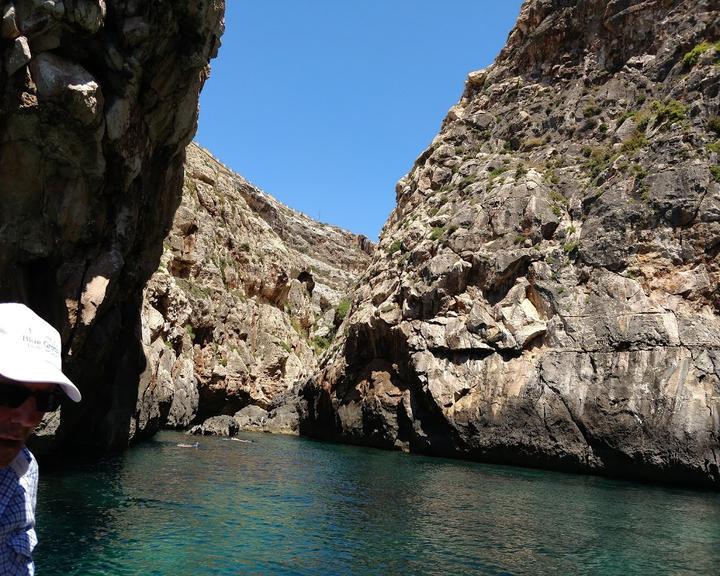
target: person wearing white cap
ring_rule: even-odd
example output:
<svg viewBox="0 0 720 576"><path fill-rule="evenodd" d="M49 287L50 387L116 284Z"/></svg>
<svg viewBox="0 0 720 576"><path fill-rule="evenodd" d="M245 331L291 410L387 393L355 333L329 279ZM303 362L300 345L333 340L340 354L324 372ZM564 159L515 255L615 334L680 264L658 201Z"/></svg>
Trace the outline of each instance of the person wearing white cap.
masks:
<svg viewBox="0 0 720 576"><path fill-rule="evenodd" d="M60 333L26 306L18 303L1 303L0 308L0 575L34 575L32 552L37 542L34 515L37 489L38 471L37 462L24 444L46 412L56 410L65 396L75 402L81 401L81 394L75 385L62 373Z"/></svg>

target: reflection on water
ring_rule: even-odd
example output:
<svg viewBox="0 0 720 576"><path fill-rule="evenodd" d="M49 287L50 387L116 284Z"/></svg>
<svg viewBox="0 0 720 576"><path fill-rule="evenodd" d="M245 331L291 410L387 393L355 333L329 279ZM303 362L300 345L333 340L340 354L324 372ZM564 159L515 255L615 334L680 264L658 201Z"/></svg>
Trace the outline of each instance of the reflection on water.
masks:
<svg viewBox="0 0 720 576"><path fill-rule="evenodd" d="M74 470L42 474L37 515L41 542L35 557L39 575L121 575L354 574L608 574L720 574L720 495L563 474L429 458L269 435L245 435L253 444L204 437L198 449L179 448L183 435L167 432L123 455Z"/></svg>

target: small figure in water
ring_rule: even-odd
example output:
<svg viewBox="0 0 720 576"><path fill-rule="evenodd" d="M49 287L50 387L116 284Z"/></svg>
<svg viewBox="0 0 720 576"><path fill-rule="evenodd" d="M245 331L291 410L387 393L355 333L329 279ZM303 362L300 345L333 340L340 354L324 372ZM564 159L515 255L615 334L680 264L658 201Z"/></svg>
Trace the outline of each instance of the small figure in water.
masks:
<svg viewBox="0 0 720 576"><path fill-rule="evenodd" d="M179 443L178 442L177 447L186 448L199 448L199 442L196 442L192 444L183 443Z"/></svg>

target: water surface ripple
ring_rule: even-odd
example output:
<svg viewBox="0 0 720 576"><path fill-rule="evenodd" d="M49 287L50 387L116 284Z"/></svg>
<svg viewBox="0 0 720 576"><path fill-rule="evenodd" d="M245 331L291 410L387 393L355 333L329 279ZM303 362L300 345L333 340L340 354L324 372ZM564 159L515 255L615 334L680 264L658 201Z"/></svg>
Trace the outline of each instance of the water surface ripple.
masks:
<svg viewBox="0 0 720 576"><path fill-rule="evenodd" d="M42 576L100 575L185 576L256 574L309 575L471 574L486 575L665 575L720 575L720 495L573 475L423 457L270 435L241 435L253 443L203 437L197 450L178 447L188 436L165 431L152 440L118 456L71 470L41 473L37 519L40 542L36 552L37 573Z"/></svg>

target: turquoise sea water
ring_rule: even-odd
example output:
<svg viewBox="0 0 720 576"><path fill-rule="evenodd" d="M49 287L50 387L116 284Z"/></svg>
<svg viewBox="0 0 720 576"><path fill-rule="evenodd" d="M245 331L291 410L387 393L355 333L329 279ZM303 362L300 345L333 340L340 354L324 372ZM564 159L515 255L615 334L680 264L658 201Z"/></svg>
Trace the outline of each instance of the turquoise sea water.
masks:
<svg viewBox="0 0 720 576"><path fill-rule="evenodd" d="M720 574L720 495L588 477L431 458L261 434L240 436L251 444L216 438L200 438L197 449L176 446L196 439L166 431L128 453L71 470L42 473L37 516L40 542L35 555L39 576L62 575L194 575L281 574L285 575L492 574L653 575Z"/></svg>

